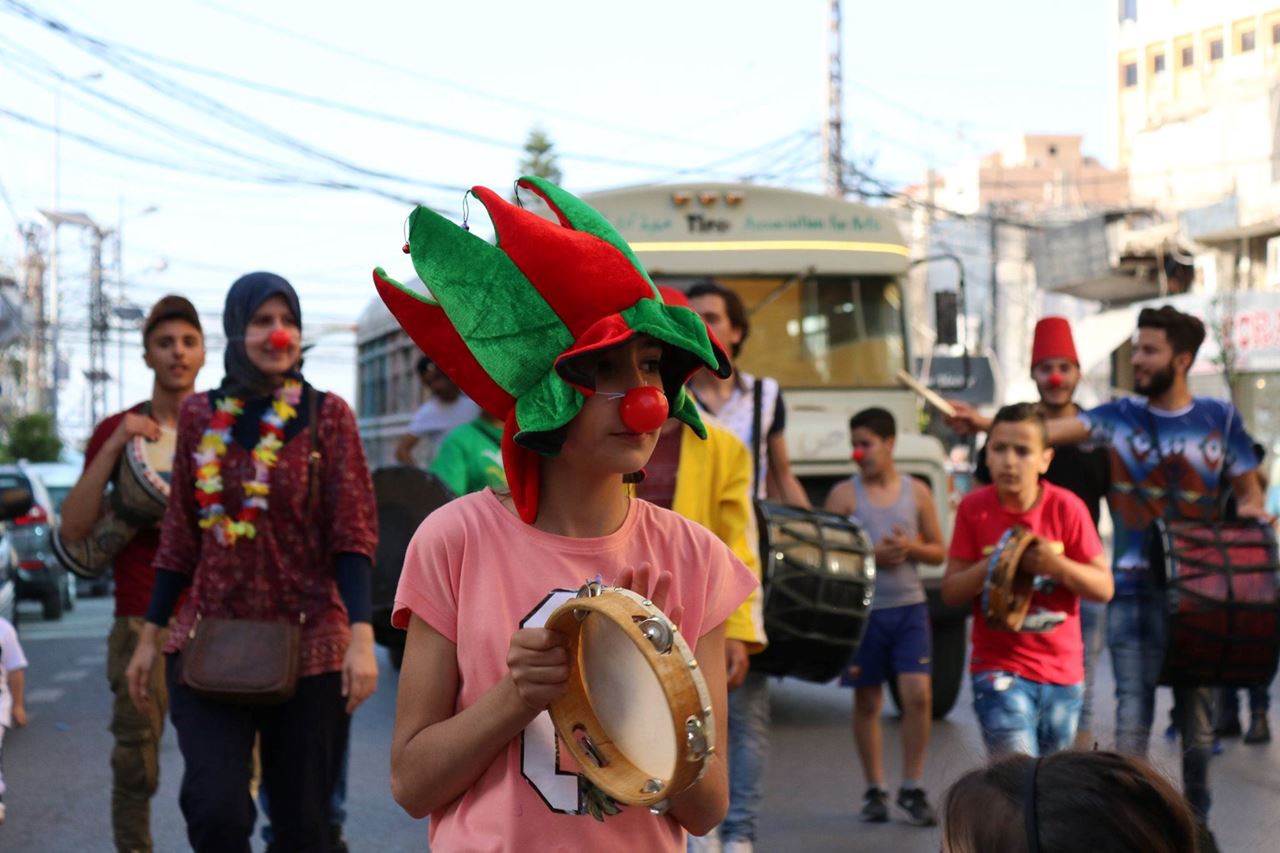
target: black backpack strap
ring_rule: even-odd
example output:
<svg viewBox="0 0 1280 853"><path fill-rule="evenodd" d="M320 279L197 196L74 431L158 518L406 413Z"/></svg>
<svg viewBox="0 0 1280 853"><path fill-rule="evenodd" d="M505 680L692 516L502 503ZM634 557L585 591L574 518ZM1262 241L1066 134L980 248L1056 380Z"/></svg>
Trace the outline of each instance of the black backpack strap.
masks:
<svg viewBox="0 0 1280 853"><path fill-rule="evenodd" d="M751 496L753 500L758 496L762 465L760 464L762 436L763 379L757 376L753 381L753 413L751 437L752 461L752 483Z"/></svg>

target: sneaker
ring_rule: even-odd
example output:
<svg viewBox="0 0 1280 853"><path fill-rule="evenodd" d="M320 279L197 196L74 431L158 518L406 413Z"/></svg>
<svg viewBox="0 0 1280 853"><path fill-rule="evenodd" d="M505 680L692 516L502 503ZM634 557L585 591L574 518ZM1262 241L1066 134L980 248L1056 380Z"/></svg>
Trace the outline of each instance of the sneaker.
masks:
<svg viewBox="0 0 1280 853"><path fill-rule="evenodd" d="M900 789L897 800L897 805L908 814L908 822L918 826L937 826L937 819L934 811L928 802L925 792L921 789Z"/></svg>
<svg viewBox="0 0 1280 853"><path fill-rule="evenodd" d="M864 795L862 808L860 812L860 819L864 822L870 822L883 823L888 821L889 817L887 802L888 797L887 792L877 787L870 787Z"/></svg>
<svg viewBox="0 0 1280 853"><path fill-rule="evenodd" d="M1243 739L1246 744L1265 744L1271 742L1271 735L1266 714L1261 712L1253 712L1251 716L1251 722L1248 730Z"/></svg>

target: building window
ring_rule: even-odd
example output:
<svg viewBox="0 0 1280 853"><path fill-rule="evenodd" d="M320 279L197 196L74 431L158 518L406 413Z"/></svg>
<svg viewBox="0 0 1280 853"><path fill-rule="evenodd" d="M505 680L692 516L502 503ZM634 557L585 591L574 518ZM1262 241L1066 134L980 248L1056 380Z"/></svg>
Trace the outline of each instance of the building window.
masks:
<svg viewBox="0 0 1280 853"><path fill-rule="evenodd" d="M1118 0L1119 21L1123 22L1129 20L1136 21L1137 17L1137 0Z"/></svg>
<svg viewBox="0 0 1280 853"><path fill-rule="evenodd" d="M1240 33L1239 52L1244 53L1253 51L1255 47L1255 30L1248 30Z"/></svg>
<svg viewBox="0 0 1280 853"><path fill-rule="evenodd" d="M1280 44L1280 23L1274 23L1271 28L1271 37L1273 45Z"/></svg>
<svg viewBox="0 0 1280 853"><path fill-rule="evenodd" d="M1124 65L1122 71L1123 87L1127 88L1136 87L1138 75L1137 73L1137 64L1132 62Z"/></svg>
<svg viewBox="0 0 1280 853"><path fill-rule="evenodd" d="M1212 62L1217 62L1222 60L1224 56L1224 47L1222 38L1218 37L1209 42L1209 60Z"/></svg>
<svg viewBox="0 0 1280 853"><path fill-rule="evenodd" d="M1191 46L1186 46L1181 49L1181 67L1186 68L1193 66L1194 62L1194 48Z"/></svg>
<svg viewBox="0 0 1280 853"><path fill-rule="evenodd" d="M1152 70L1154 74L1162 74L1165 70L1165 55L1162 53L1157 53L1152 58Z"/></svg>

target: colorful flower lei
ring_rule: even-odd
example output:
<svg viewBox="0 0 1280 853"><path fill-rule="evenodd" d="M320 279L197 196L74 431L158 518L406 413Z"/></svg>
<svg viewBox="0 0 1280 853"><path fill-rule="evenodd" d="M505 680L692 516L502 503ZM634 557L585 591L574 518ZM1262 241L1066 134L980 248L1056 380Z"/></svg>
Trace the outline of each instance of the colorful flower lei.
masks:
<svg viewBox="0 0 1280 853"><path fill-rule="evenodd" d="M232 439L232 429L237 419L244 412L244 400L228 396L220 400L193 456L197 473L195 496L200 507L199 525L203 530L212 528L216 541L229 547L242 537L252 539L256 536L255 520L268 508L270 470L277 465L279 451L283 447L285 425L296 417L302 394L302 382L289 378L274 394L270 409L263 416L259 425L259 439L251 454L254 467L254 478L242 484L245 501L234 519L228 518L223 502L222 460Z"/></svg>

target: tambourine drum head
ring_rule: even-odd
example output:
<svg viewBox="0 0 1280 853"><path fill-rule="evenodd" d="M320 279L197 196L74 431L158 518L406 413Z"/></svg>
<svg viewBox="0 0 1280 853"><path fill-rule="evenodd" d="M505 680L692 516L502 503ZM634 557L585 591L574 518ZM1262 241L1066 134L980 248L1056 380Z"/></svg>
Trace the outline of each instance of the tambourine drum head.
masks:
<svg viewBox="0 0 1280 853"><path fill-rule="evenodd" d="M375 608L391 609L408 545L423 520L433 511L453 499L451 491L434 475L412 466L393 466L376 469L372 474L378 520L378 541L374 561L372 599Z"/></svg>
<svg viewBox="0 0 1280 853"><path fill-rule="evenodd" d="M671 779L676 761L676 736L665 691L657 676L635 644L615 623L593 614L584 620L580 647L580 663L588 700L608 738L639 768L652 778Z"/></svg>

